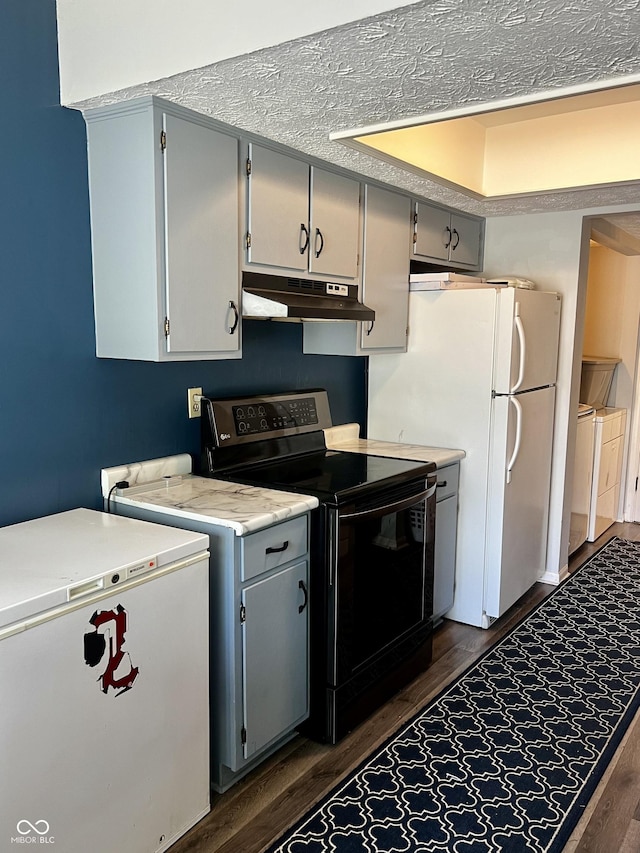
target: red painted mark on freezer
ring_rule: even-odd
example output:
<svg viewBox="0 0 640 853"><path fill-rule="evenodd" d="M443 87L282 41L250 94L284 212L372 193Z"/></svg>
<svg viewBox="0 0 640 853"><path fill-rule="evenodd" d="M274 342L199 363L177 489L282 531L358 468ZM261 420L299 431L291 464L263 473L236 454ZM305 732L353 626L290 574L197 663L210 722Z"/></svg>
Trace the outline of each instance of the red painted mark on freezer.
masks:
<svg viewBox="0 0 640 853"><path fill-rule="evenodd" d="M103 658L108 646L108 658L105 670L98 679L101 683L103 692L107 693L110 687L117 691L115 695L120 695L130 689L139 673L138 667L132 667L130 653L123 651L127 626L127 612L120 604L114 610L95 612L89 621L94 626L95 630L84 635L85 663L90 666L96 666ZM129 671L124 674L117 674L126 655L130 666Z"/></svg>

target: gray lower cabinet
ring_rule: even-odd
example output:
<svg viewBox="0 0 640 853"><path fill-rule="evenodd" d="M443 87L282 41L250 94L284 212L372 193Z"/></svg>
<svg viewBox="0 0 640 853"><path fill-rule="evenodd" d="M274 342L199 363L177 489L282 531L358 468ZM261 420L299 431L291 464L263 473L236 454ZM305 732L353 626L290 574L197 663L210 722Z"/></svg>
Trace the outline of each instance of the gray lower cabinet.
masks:
<svg viewBox="0 0 640 853"><path fill-rule="evenodd" d="M203 516L198 519L185 519L134 505L120 507L121 513L150 521L202 532L209 536L210 566L210 610L209 643L201 652L210 658L210 759L212 788L219 792L225 791L295 734L295 729L309 714L309 556L309 515L303 514L244 536L238 536L231 528L214 523ZM188 696L189 684L175 686Z"/></svg>
<svg viewBox="0 0 640 853"><path fill-rule="evenodd" d="M241 606L245 615L242 625L242 650L244 730L243 758L248 759L261 752L295 724L305 718L308 712L308 695L306 657L307 643L307 622L305 606L308 572L307 562L303 561L278 571L244 587L241 594Z"/></svg>
<svg viewBox="0 0 640 853"><path fill-rule="evenodd" d="M452 267L479 270L482 264L482 230L483 220L416 201L414 217L413 258L433 263L446 263Z"/></svg>
<svg viewBox="0 0 640 853"><path fill-rule="evenodd" d="M434 566L434 623L438 624L453 604L455 588L455 570L458 504L459 462L439 468L437 472L435 549Z"/></svg>
<svg viewBox="0 0 640 853"><path fill-rule="evenodd" d="M292 736L297 725L307 718L309 711L308 661L309 657L308 599L309 547L309 519L305 514L240 538L220 527L210 538L212 558L211 656L212 784L216 791L224 791Z"/></svg>
<svg viewBox="0 0 640 853"><path fill-rule="evenodd" d="M96 338L96 354L101 357L157 361L240 358L239 296L240 292L238 152L240 140L219 130L205 117L152 97L145 97L130 102L84 111L87 127Z"/></svg>

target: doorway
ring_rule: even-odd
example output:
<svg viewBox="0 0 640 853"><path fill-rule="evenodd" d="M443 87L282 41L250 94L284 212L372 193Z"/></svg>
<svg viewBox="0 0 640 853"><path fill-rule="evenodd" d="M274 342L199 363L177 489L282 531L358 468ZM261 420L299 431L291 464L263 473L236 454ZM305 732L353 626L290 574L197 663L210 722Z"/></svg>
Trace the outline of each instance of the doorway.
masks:
<svg viewBox="0 0 640 853"><path fill-rule="evenodd" d="M607 407L624 409L626 413L626 425L621 464L620 488L615 517L627 521L640 521L640 501L636 487L636 478L640 478L640 399L639 340L640 318L640 239L615 225L616 216L605 219L593 219L591 228L584 333L582 353L589 356L620 358L607 400Z"/></svg>

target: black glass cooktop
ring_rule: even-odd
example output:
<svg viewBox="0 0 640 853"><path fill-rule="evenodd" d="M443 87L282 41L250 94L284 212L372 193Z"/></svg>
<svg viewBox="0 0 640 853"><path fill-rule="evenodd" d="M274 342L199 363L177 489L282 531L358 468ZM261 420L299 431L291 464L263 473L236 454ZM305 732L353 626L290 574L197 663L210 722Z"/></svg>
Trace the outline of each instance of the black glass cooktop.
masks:
<svg viewBox="0 0 640 853"><path fill-rule="evenodd" d="M364 494L373 488L392 487L426 475L435 469L434 463L427 463L338 451L327 450L323 452L310 453L277 461L239 468L224 472L223 478L252 485L313 495L324 501L340 502Z"/></svg>

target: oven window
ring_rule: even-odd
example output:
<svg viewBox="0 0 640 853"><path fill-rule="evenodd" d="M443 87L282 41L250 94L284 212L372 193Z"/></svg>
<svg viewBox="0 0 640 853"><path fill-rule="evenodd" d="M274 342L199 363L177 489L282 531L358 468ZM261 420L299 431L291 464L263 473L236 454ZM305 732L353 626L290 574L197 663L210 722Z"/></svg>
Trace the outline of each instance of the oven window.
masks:
<svg viewBox="0 0 640 853"><path fill-rule="evenodd" d="M431 592L427 579L424 536L426 525L426 502L422 500L406 509L380 516L372 515L340 522L339 579L337 626L338 678L343 678L356 673L359 667L372 661L375 656L430 616Z"/></svg>

